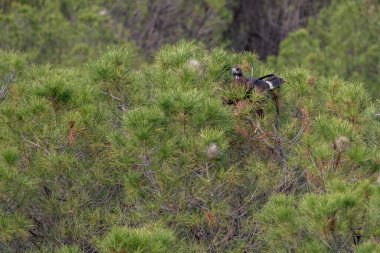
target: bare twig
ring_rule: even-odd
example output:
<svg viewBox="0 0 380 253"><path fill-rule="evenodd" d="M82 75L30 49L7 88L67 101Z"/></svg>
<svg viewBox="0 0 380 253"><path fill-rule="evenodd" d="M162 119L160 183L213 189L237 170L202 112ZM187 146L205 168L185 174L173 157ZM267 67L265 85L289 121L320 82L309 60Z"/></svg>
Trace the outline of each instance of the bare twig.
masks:
<svg viewBox="0 0 380 253"><path fill-rule="evenodd" d="M287 143L289 146L290 147L294 145L302 135L304 131L304 127L301 127L300 131L298 132L292 140L288 141L288 143Z"/></svg>
<svg viewBox="0 0 380 253"><path fill-rule="evenodd" d="M44 148L39 144L29 140L22 134L21 135L22 139L28 143L34 146L35 147L39 148L44 149L45 153L48 155L52 154L45 148Z"/></svg>
<svg viewBox="0 0 380 253"><path fill-rule="evenodd" d="M103 94L109 95L113 100L122 101L124 101L122 99L111 94L107 88L106 92L103 92Z"/></svg>
<svg viewBox="0 0 380 253"><path fill-rule="evenodd" d="M277 127L273 126L274 132L274 136L277 141L278 145L278 151L280 155L281 161L281 168L282 166L283 170L285 170L287 166L286 163L286 156L282 145L282 141L281 136L280 138L277 134L276 128Z"/></svg>
<svg viewBox="0 0 380 253"><path fill-rule="evenodd" d="M16 73L17 72L13 71L4 85L1 87L0 92L0 101L4 99L5 97L5 95L10 85L14 80L16 75Z"/></svg>

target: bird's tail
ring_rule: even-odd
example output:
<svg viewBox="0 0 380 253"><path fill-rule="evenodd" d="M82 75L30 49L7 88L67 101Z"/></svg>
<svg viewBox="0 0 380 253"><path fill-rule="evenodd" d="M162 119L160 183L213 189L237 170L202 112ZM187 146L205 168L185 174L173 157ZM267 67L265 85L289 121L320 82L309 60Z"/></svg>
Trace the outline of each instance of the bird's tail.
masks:
<svg viewBox="0 0 380 253"><path fill-rule="evenodd" d="M264 77L263 76L263 80L267 82L270 85L270 89L274 89L281 86L285 81L281 78L274 75L269 75Z"/></svg>

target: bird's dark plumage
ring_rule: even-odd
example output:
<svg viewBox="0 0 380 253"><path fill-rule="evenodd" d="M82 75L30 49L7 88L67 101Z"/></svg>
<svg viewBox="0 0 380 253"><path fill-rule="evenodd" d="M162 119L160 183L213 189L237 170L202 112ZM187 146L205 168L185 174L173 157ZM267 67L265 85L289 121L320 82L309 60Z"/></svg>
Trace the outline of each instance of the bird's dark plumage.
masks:
<svg viewBox="0 0 380 253"><path fill-rule="evenodd" d="M242 69L238 66L234 66L231 71L236 83L242 85L246 87L247 91L246 97L248 98L252 92L259 93L257 94L268 92L270 93L274 102L275 102L277 114L279 117L279 106L278 99L277 95L272 91L277 88L278 88L285 82L282 78L278 77L273 74L271 74L258 78L252 77L248 78L243 75ZM259 109L256 111L259 117L263 116L263 109Z"/></svg>
<svg viewBox="0 0 380 253"><path fill-rule="evenodd" d="M247 89L248 87L248 93L255 92L260 93L275 89L276 88L280 87L284 82L283 78L278 77L273 74L268 75L258 78L253 77L247 78L244 76L242 71L240 67L236 66L234 67L233 67L231 72L235 80L240 84L246 86Z"/></svg>

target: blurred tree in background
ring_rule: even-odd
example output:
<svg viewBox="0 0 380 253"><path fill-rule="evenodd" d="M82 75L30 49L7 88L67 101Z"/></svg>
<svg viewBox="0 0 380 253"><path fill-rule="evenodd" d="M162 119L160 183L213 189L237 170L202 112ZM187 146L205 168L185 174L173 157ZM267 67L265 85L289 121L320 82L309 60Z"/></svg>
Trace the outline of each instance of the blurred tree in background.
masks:
<svg viewBox="0 0 380 253"><path fill-rule="evenodd" d="M194 39L202 42L209 48L226 45L227 40L222 34L229 26L232 14L231 10L227 8L230 4L231 0L197 0L193 1L181 0L146 0L138 1L134 0L118 1L104 0L104 5L114 18L116 22L122 24L124 28L128 31L128 35L123 39L129 39L135 42L137 46L144 50L147 56L163 45L169 43L171 44L182 39Z"/></svg>
<svg viewBox="0 0 380 253"><path fill-rule="evenodd" d="M316 17L321 8L329 4L331 0L270 0L262 1L240 0L233 5L233 20L226 33L226 37L230 39L230 47L239 51L255 51L263 60L269 55L277 55L280 42L287 37L288 33L306 25L309 17Z"/></svg>
<svg viewBox="0 0 380 253"><path fill-rule="evenodd" d="M364 82L374 98L379 97L380 93L380 45L378 42L380 31L380 1L374 0L350 0L344 1L338 0L334 0L331 5L323 9L320 13L318 19L311 19L306 28L302 29L290 34L288 38L281 43L280 50L278 57L273 57L270 61L278 67L293 65L303 65L319 71L321 73L331 75L337 75L350 80Z"/></svg>
<svg viewBox="0 0 380 253"><path fill-rule="evenodd" d="M3 11L0 14L0 24L2 28L2 33L0 37L0 47L4 49L20 50L27 53L29 58L37 62L48 62L54 64L59 64L70 65L85 61L90 57L94 57L99 49L110 43L121 43L115 35L112 29L112 21L109 16L103 15L102 10L94 1L82 0L77 1L65 0L60 1L56 0L52 1L47 1L37 0L35 1L6 1L2 6Z"/></svg>
<svg viewBox="0 0 380 253"><path fill-rule="evenodd" d="M23 1L19 0L13 1L3 0L0 4L0 25L3 29L0 38L0 48L18 50L28 53L30 58L37 62L49 62L55 64L71 65L76 63L83 62L92 57L108 44L124 44L131 41L140 48L145 56L151 56L154 51L166 43L173 43L181 39L194 39L204 42L209 48L225 44L227 40L223 37L223 33L226 29L231 19L231 11L226 8L228 2L207 0L195 1L178 1L168 0L150 1L123 0L117 1L100 0L96 1L84 0Z"/></svg>
<svg viewBox="0 0 380 253"><path fill-rule="evenodd" d="M0 48L21 50L29 53L31 58L38 62L47 62L70 65L77 62L83 62L87 57L92 57L107 44L123 44L127 42L133 42L145 56L151 56L155 50L168 43L174 43L182 39L191 39L203 42L207 48L220 47L226 47L238 50L252 50L258 53L263 60L267 55L277 53L279 43L291 31L305 25L308 17L317 15L320 8L328 4L330 0L318 1L309 1L303 0L283 1L273 0L269 1L199 0L191 1L179 0L145 0L141 1L131 0L98 0L94 1L86 0L54 0L50 1L40 0L27 1L17 0L1 0L0 5L0 23L5 32L0 35Z"/></svg>

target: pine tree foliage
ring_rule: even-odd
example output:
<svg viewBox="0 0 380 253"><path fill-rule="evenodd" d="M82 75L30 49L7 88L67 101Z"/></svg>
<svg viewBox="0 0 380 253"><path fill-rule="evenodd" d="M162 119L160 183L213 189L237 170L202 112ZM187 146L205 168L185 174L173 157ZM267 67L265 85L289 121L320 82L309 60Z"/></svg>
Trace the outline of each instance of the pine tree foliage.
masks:
<svg viewBox="0 0 380 253"><path fill-rule="evenodd" d="M111 231L102 241L100 247L103 252L144 252L160 253L173 252L178 252L178 245L174 245L175 239L172 232L164 229L154 228L144 228L136 229L120 228L116 228Z"/></svg>
<svg viewBox="0 0 380 253"><path fill-rule="evenodd" d="M234 85L230 72L232 66L239 64L247 75L254 65L254 76L262 76L273 71L250 53L237 54L220 49L207 50L196 43L183 41L173 46L167 46L156 53L154 61L149 64L139 62L133 47L110 47L97 59L77 68L58 68L50 66L25 64L23 56L10 52L2 52L1 81L14 71L16 75L0 105L0 250L6 252L240 252L377 252L380 238L380 195L378 179L380 169L379 134L379 103L371 101L363 85L342 80L336 77L323 77L303 68L288 68L277 74L287 81L277 93L280 99L280 122L279 127L274 104L268 95L253 95L230 106L227 102L241 97L244 92ZM261 107L265 112L262 118L254 112Z"/></svg>

